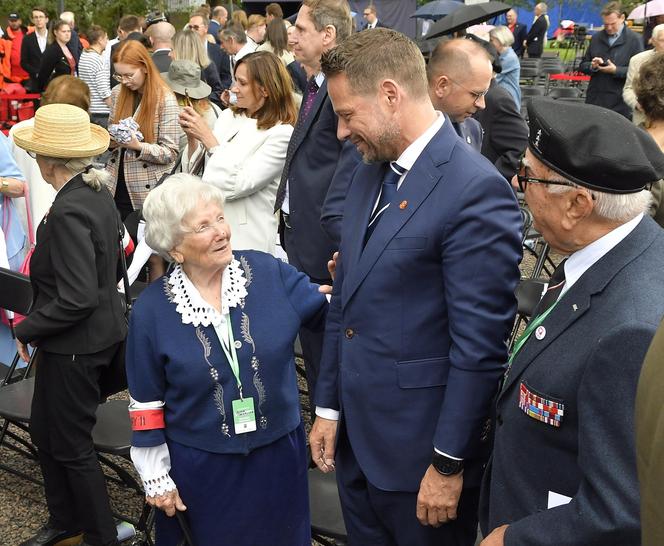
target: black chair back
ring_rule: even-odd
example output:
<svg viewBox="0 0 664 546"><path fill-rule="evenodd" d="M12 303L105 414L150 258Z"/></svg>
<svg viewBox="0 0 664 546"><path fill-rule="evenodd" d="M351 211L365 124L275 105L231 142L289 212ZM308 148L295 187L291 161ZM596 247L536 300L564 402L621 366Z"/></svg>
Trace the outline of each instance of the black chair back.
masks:
<svg viewBox="0 0 664 546"><path fill-rule="evenodd" d="M4 268L0 268L0 308L6 309L23 315L27 315L31 308L33 297L33 293L29 277L23 274Z"/></svg>

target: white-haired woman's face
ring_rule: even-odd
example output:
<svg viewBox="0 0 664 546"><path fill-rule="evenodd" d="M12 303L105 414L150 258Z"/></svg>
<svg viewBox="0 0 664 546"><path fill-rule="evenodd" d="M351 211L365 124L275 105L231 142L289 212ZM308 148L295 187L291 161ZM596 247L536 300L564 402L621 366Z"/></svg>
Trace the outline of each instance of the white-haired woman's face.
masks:
<svg viewBox="0 0 664 546"><path fill-rule="evenodd" d="M195 210L184 217L183 222L185 234L181 242L170 253L176 261L181 263L190 276L192 272L203 274L222 270L232 262L232 252L230 242L230 228L225 219L223 209L217 203L200 200Z"/></svg>

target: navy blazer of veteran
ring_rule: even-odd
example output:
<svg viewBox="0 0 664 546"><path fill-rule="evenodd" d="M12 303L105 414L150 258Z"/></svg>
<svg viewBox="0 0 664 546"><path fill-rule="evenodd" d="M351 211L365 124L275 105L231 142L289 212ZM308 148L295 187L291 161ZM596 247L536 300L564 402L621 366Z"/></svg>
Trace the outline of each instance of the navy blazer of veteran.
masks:
<svg viewBox="0 0 664 546"><path fill-rule="evenodd" d="M316 400L317 406L338 409L358 463L372 485L383 490L416 492L431 461L434 447L448 454L466 459L464 486L478 485L481 466L471 464L488 444L485 426L507 355L505 343L516 311L514 289L519 278L520 240L520 213L512 190L487 160L463 143L447 120L416 161L363 249L364 234L382 181L385 164L360 165L353 176L346 201L340 255L328 319Z"/></svg>
<svg viewBox="0 0 664 546"><path fill-rule="evenodd" d="M631 233L582 275L562 297L543 323L545 336L533 335L516 356L497 404L497 427L493 455L483 483L480 519L484 533L504 524L510 524L505 535L505 545L550 546L640 545L639 497L634 434L634 410L637 384L644 357L664 312L664 231L646 216ZM561 405L562 415L558 427L533 418L520 409L520 400L529 392ZM569 503L548 510L550 491L572 498Z"/></svg>

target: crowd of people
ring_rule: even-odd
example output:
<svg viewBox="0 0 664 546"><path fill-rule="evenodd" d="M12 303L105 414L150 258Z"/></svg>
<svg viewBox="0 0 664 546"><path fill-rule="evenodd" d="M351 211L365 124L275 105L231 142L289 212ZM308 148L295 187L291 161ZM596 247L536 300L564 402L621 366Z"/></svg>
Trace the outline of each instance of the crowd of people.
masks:
<svg viewBox="0 0 664 546"><path fill-rule="evenodd" d="M544 3L528 31L513 12L487 35L441 40L427 61L411 39L385 26L373 4L363 10L364 27L356 32L347 0L304 0L291 25L277 2L262 15L203 5L179 30L161 13L121 17L114 40L98 25L78 34L73 14L66 12L49 28L46 10L32 8L33 31L23 34L19 54L9 46L14 84L43 93L36 114L0 137L1 267L20 270L28 259L35 300L29 316L0 325L0 351L36 361L31 433L44 480L49 519L24 545L116 546L116 529L92 437L104 374L125 356L134 464L156 515L156 544L181 545L184 533L175 513L184 513L196 544L310 546L309 468L335 473L349 545L475 545L480 525L483 546L655 546L663 543L661 366L664 268L663 220L664 136L662 25L653 29L653 51L631 56L638 48L615 1L601 11L606 29L593 37L582 68L591 74L587 104L536 98L520 113L519 55L540 56L548 25ZM557 262L524 331L513 333L527 215ZM313 423L306 438L296 376L294 346L300 338ZM117 289L125 253L131 281L145 281L128 320ZM36 225L23 225L18 206L24 196ZM19 14L10 14L8 32L23 33ZM624 105L643 115L633 124Z"/></svg>

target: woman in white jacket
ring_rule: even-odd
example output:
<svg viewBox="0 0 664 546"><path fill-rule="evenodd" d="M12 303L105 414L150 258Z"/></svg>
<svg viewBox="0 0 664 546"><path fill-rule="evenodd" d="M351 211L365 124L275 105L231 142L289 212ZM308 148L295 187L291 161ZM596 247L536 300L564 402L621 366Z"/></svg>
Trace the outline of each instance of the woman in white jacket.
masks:
<svg viewBox="0 0 664 546"><path fill-rule="evenodd" d="M260 250L274 254L277 235L277 222L273 208L290 138L297 118L297 110L294 102L292 81L282 62L272 53L263 51L250 54L242 58L235 67L235 82L230 91L238 98L235 104L220 115L212 131L192 108L186 107L180 115L180 123L189 140L182 158L183 172L195 172L204 164L202 179L217 186L224 192L226 220L233 230L234 248Z"/></svg>

